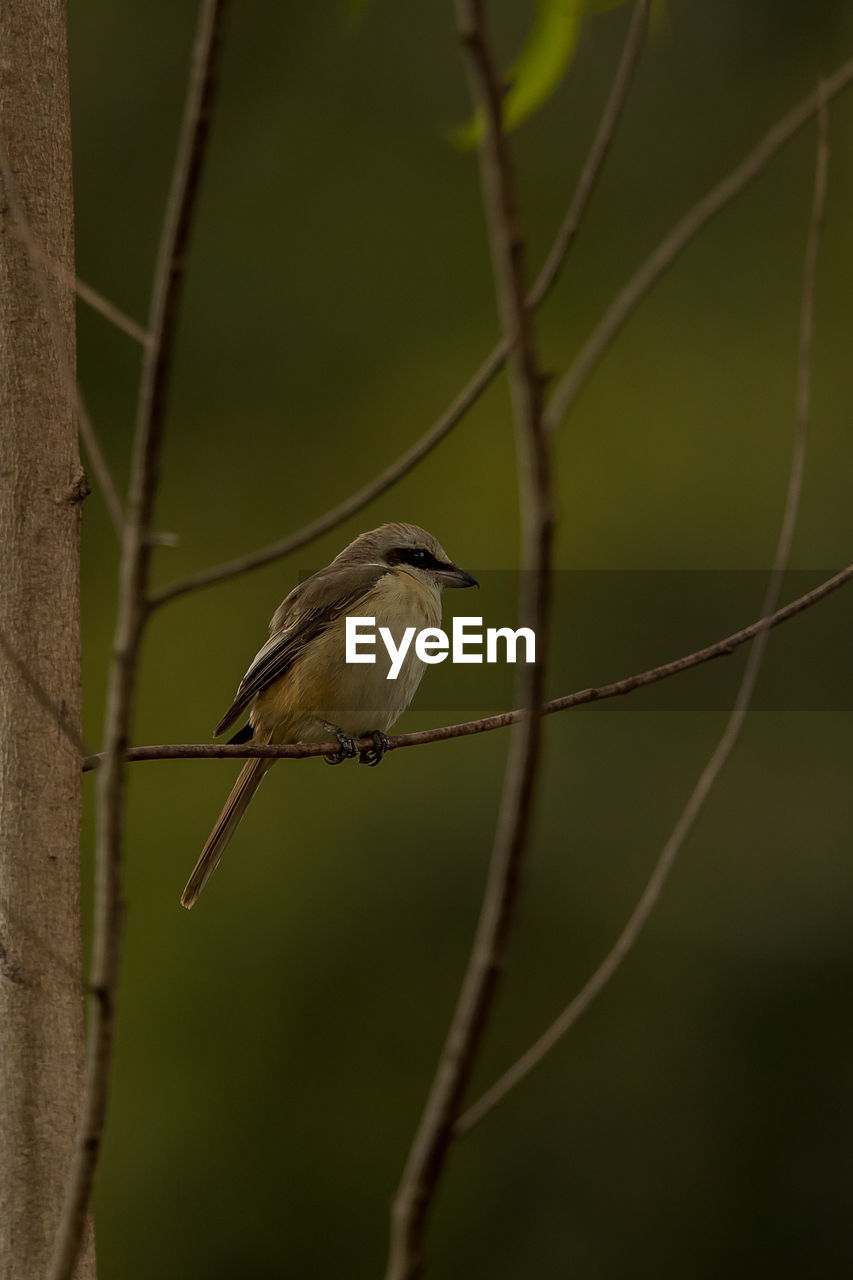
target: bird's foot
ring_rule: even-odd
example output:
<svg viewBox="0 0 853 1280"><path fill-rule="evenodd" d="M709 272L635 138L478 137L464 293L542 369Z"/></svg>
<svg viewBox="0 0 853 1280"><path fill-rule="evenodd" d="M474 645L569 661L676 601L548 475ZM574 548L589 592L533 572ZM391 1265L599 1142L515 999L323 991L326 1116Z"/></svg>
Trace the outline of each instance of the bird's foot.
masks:
<svg viewBox="0 0 853 1280"><path fill-rule="evenodd" d="M339 743L339 750L324 757L327 764L336 765L347 759L351 759L359 754L354 739L337 726L328 723L325 727L332 733Z"/></svg>
<svg viewBox="0 0 853 1280"><path fill-rule="evenodd" d="M375 730L365 734L373 741L373 746L362 753L360 757L360 763L373 767L380 763L389 747L389 737L382 731Z"/></svg>

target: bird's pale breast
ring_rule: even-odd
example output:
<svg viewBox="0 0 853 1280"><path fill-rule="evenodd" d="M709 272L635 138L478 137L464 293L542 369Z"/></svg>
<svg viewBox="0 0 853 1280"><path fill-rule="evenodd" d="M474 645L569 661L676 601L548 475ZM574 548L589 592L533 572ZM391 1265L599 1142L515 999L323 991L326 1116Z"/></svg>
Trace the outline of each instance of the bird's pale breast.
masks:
<svg viewBox="0 0 853 1280"><path fill-rule="evenodd" d="M305 647L288 672L259 696L251 717L254 724L271 730L273 741L321 741L329 737L329 723L356 737L372 730L387 731L408 706L423 676L425 665L416 657L413 639L396 680L387 679L391 660L377 630L383 626L391 632L395 645L399 645L408 626L418 630L439 625L441 618L441 593L403 570L385 574L357 607L352 616L375 618L375 646L362 645L359 652L376 654L375 664L348 664L345 660L345 619L341 617Z"/></svg>

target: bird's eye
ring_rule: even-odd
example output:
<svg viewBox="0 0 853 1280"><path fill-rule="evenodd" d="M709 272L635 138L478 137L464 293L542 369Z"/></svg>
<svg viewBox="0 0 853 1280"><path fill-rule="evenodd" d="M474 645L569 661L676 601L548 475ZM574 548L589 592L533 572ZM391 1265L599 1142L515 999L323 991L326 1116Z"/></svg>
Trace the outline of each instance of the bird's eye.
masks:
<svg viewBox="0 0 853 1280"><path fill-rule="evenodd" d="M436 563L434 556L427 549L415 547L400 547L392 550L388 556L390 564L404 564L417 568L425 569L435 567Z"/></svg>

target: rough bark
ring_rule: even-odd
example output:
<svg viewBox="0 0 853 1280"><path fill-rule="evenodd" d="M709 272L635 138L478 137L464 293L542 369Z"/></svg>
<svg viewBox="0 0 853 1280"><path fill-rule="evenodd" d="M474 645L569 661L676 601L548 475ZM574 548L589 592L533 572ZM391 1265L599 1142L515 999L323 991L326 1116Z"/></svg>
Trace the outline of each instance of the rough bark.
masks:
<svg viewBox="0 0 853 1280"><path fill-rule="evenodd" d="M0 184L0 634L0 953L0 1274L4 1280L39 1280L47 1271L72 1153L81 1092L83 1052L83 991L79 928L80 756L74 742L80 716L79 600L79 524L86 483L78 458L73 390L67 372L74 367L74 300L65 275L44 282L31 262L14 215L14 199L7 182ZM50 259L73 274L73 217L65 17L62 0L19 0L0 4L0 137L30 229ZM77 1275L84 1280L96 1274L91 1229ZM57 337L66 344L63 359L57 349Z"/></svg>

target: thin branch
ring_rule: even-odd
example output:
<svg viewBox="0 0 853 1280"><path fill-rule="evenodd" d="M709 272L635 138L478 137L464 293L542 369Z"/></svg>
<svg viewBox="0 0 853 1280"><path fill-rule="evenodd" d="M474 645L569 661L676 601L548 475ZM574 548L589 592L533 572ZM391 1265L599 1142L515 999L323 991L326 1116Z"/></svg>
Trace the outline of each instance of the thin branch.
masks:
<svg viewBox="0 0 853 1280"><path fill-rule="evenodd" d="M507 347L503 343L495 349L440 419L408 450L373 479L338 505L285 538L242 556L200 571L153 594L150 601L153 609L193 591L220 583L278 560L315 540L359 511L394 485L434 449L450 432L474 403L500 370L506 358Z"/></svg>
<svg viewBox="0 0 853 1280"><path fill-rule="evenodd" d="M552 429L572 402L601 356L639 303L665 273L686 246L722 208L741 192L818 111L817 95L811 95L786 115L724 180L711 190L660 243L623 291L619 293L560 384L557 392L564 403L552 400L546 410L546 422ZM447 411L406 453L345 501L287 537L251 553L201 571L156 593L150 601L156 607L194 590L210 586L282 558L331 530L388 490L445 438L500 371L508 351L505 341L498 344ZM529 296L534 304L542 299L555 281L546 271L561 236L566 235L568 249L574 236L570 209L540 276ZM823 82L823 92L827 102L846 90L853 81L853 58ZM605 112L610 114L615 128L623 104L612 90ZM597 151L602 163L611 138L607 137L601 146L599 133L590 155ZM622 93L626 92L636 57L635 50L629 63Z"/></svg>
<svg viewBox="0 0 853 1280"><path fill-rule="evenodd" d="M587 379L640 302L708 223L754 180L784 145L831 100L849 87L853 80L853 58L845 63L814 92L772 128L739 165L701 199L661 242L615 298L553 391L545 412L546 426L552 431L556 429L584 386Z"/></svg>
<svg viewBox="0 0 853 1280"><path fill-rule="evenodd" d="M516 436L522 530L521 545L522 583L520 617L537 635L537 661L521 671L518 686L523 712L511 739L488 875L472 949L442 1052L393 1202L386 1280L415 1280L424 1273L423 1248L429 1219L453 1137L453 1128L489 1018L519 894L521 870L528 847L536 793L542 729L541 718L548 639L553 532L553 488L550 449L542 421L542 381L535 346L532 312L526 298L524 244L519 224L511 159L502 121L503 86L489 41L484 0L456 0L457 28L467 60L473 103L485 124L480 156L482 198L487 222L497 300L503 332L509 346L508 369Z"/></svg>
<svg viewBox="0 0 853 1280"><path fill-rule="evenodd" d="M543 703L541 713L544 717L576 707L622 696L680 674L704 663L729 656L764 630L777 627L820 602L853 579L852 564L843 570L773 613L712 644L659 666L606 685L577 691ZM328 755L339 748L336 742L318 743L286 744L164 744L129 747L123 756L127 763L173 759L243 759L260 757L278 759L304 759ZM390 737L388 751L430 744L502 729L518 723L524 715L523 710L514 710L479 719ZM84 773L99 768L105 756L98 754L87 757L82 764ZM374 745L370 739L358 739L359 750L366 750Z"/></svg>
<svg viewBox="0 0 853 1280"><path fill-rule="evenodd" d="M29 230L16 226L13 232L24 244L32 261L37 261L52 277L73 290L78 298L114 326L143 346L147 344L149 336L144 328L115 304L80 278L50 257Z"/></svg>
<svg viewBox="0 0 853 1280"><path fill-rule="evenodd" d="M144 347L149 343L149 335L145 328L84 281L78 277L72 281L78 298L116 327Z"/></svg>
<svg viewBox="0 0 853 1280"><path fill-rule="evenodd" d="M105 456L102 450L80 390L78 386L76 395L77 405L78 430L86 455L94 473L97 485L108 511L111 520L120 539L123 535L124 519L121 501Z"/></svg>
<svg viewBox="0 0 853 1280"><path fill-rule="evenodd" d="M99 774L94 935L90 983L91 998L84 1093L75 1151L50 1274L52 1280L72 1280L80 1247L107 1113L121 938L122 902L121 875L124 811L124 754L131 726L140 647L146 616L152 521L180 295L216 83L222 19L225 7L223 0L201 0L181 134L154 275L149 342L146 346L140 385L128 506L120 571L118 615L109 677L104 732L104 764Z"/></svg>
<svg viewBox="0 0 853 1280"><path fill-rule="evenodd" d="M33 235L28 224L18 224L13 229L13 234L25 244L31 262L37 262L55 279L74 291L79 299L101 315L111 323L143 346L147 344L149 335L145 329L108 299L51 257Z"/></svg>
<svg viewBox="0 0 853 1280"><path fill-rule="evenodd" d="M651 0L637 0L632 12L624 45L608 97L589 153L580 174L572 201L538 277L528 296L528 306L535 308L542 302L556 280L577 235L590 200L600 177L628 96L646 31Z"/></svg>
<svg viewBox="0 0 853 1280"><path fill-rule="evenodd" d="M9 159L5 138L0 133L0 169L17 235L25 247L35 276L56 351L60 370L70 398L76 406L79 433L113 523L120 535L123 527L123 515L117 489L81 395L64 337L56 302L45 265L47 257L33 234Z"/></svg>
<svg viewBox="0 0 853 1280"><path fill-rule="evenodd" d="M57 704L33 673L28 665L11 644L4 632L0 628L0 648L22 681L29 689L38 703L48 714L84 759L90 758L86 744L76 725L70 719L64 706Z"/></svg>
<svg viewBox="0 0 853 1280"><path fill-rule="evenodd" d="M191 575L154 594L150 602L154 608L193 591L211 586L283 558L332 530L382 495L420 463L457 425L499 373L506 360L509 348L506 339L499 341L456 398L427 431L408 450L341 503L288 536L259 549ZM526 302L532 308L538 307L553 288L574 242L603 167L624 107L643 42L650 0L636 0L623 48L596 133L564 218Z"/></svg>
<svg viewBox="0 0 853 1280"><path fill-rule="evenodd" d="M809 417L816 272L825 209L829 153L826 105L819 85L818 139L814 186L804 265L797 370L795 437L782 520L773 567L766 591L756 641L750 652L731 713L721 737L700 776L659 857L643 893L613 947L578 994L541 1037L457 1120L456 1133L466 1133L490 1112L561 1040L606 986L630 952L661 896L666 880L709 795L738 740L752 700L784 578L789 562L802 489Z"/></svg>

